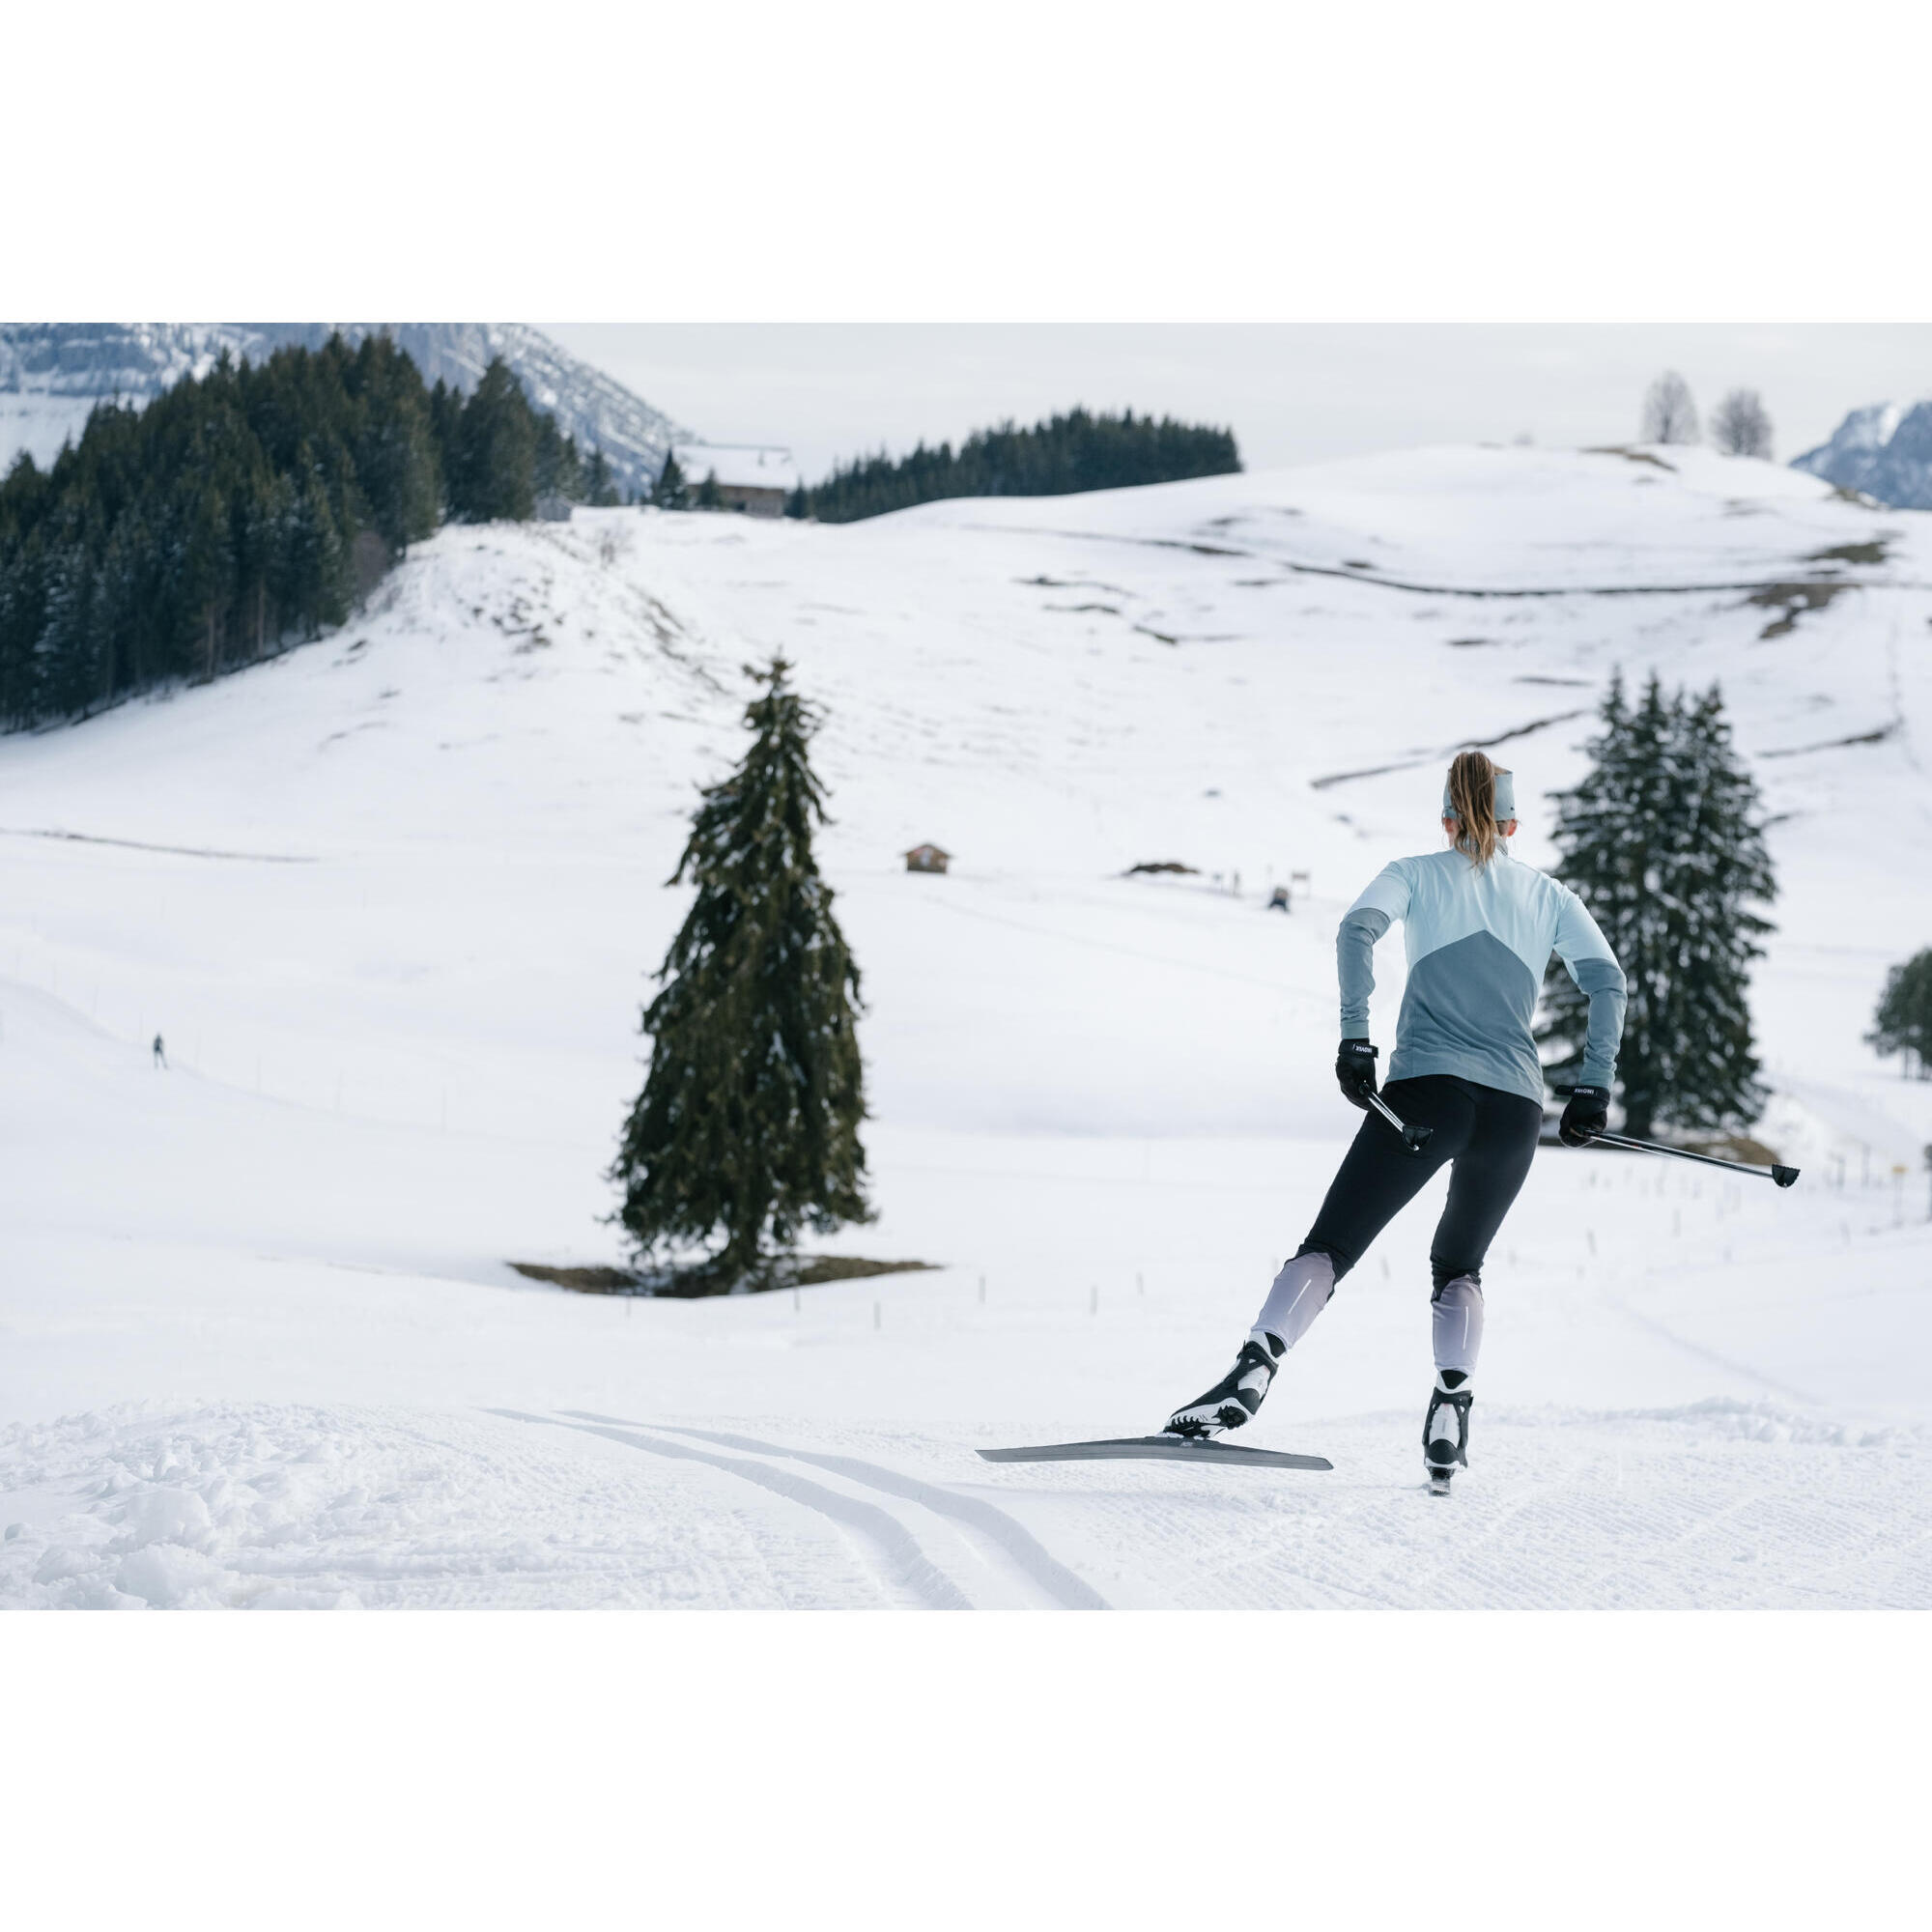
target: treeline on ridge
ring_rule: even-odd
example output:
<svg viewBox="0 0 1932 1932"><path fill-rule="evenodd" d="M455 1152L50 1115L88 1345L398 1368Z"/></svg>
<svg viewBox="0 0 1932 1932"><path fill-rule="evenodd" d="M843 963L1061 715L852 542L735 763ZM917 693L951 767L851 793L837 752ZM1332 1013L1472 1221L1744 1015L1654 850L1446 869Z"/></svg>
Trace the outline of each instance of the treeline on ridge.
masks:
<svg viewBox="0 0 1932 1932"><path fill-rule="evenodd" d="M932 500L959 497L1053 496L1236 472L1241 467L1233 432L1126 412L1117 415L1077 409L1024 429L1009 423L971 434L955 452L948 442L929 449L923 442L909 455L896 461L883 454L837 468L821 484L794 495L788 513L833 523L861 520Z"/></svg>
<svg viewBox="0 0 1932 1932"><path fill-rule="evenodd" d="M286 347L257 366L224 356L203 378L186 378L143 409L103 403L45 471L22 453L0 484L0 724L14 726L79 715L176 677L212 677L340 622L392 561L446 520L529 519L543 497L613 504L619 497L601 451L586 460L550 415L533 410L508 367L495 360L469 398L440 383L426 388L414 362L386 337L371 336L352 351L338 335L318 352Z"/></svg>

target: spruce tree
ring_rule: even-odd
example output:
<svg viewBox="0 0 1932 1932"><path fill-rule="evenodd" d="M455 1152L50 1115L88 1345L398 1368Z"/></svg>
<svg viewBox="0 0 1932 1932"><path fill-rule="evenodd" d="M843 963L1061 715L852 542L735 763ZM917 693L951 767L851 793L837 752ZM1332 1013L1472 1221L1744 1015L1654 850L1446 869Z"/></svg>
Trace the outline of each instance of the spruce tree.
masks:
<svg viewBox="0 0 1932 1932"><path fill-rule="evenodd" d="M641 1017L654 1046L644 1086L628 1118L610 1178L625 1189L618 1217L642 1253L724 1236L713 1261L685 1280L691 1292L721 1292L768 1280L764 1256L790 1247L803 1228L820 1233L872 1216L865 1196L863 1072L854 1021L861 981L812 856L812 830L824 820L824 794L807 757L818 716L788 685L789 666L781 658L753 676L764 687L745 712L753 741L737 771L704 792L672 884L693 883L696 897L657 976L662 987Z"/></svg>
<svg viewBox="0 0 1932 1932"><path fill-rule="evenodd" d="M657 507L668 510L680 510L689 506L689 492L686 478L674 453L667 453L666 461L652 491L650 500Z"/></svg>
<svg viewBox="0 0 1932 1932"><path fill-rule="evenodd" d="M621 500L616 480L609 461L600 448L593 445L592 455L583 471L584 499L593 507L615 507Z"/></svg>
<svg viewBox="0 0 1932 1932"><path fill-rule="evenodd" d="M1749 908L1775 898L1775 881L1758 816L1756 786L1732 749L1717 686L1691 703L1680 692L1667 700L1654 673L1634 711L1617 678L1602 709L1603 733L1591 743L1592 769L1576 790L1561 796L1555 837L1562 854L1556 875L1576 890L1604 930L1629 980L1629 1002L1617 1073L1626 1131L1643 1138L1661 1123L1708 1128L1749 1123L1765 1104L1747 1005L1748 969L1770 925ZM1559 966L1551 966L1539 1038L1556 1049L1546 1069L1558 1082L1577 1078L1587 1026L1587 1001Z"/></svg>
<svg viewBox="0 0 1932 1932"><path fill-rule="evenodd" d="M474 391L463 407L458 423L455 457L448 479L452 511L465 522L527 521L534 513L539 425L519 383L499 356L492 360Z"/></svg>
<svg viewBox="0 0 1932 1932"><path fill-rule="evenodd" d="M536 497L554 497L570 502L582 501L585 496L582 461L573 437L559 430L553 415L532 413L535 433L533 473Z"/></svg>
<svg viewBox="0 0 1932 1932"><path fill-rule="evenodd" d="M1879 1053L1903 1055L1901 1071L1908 1070L1909 1056L1917 1055L1918 1078L1932 1077L1932 949L1924 949L1906 961L1890 968L1873 1017L1873 1030L1864 1037Z"/></svg>
<svg viewBox="0 0 1932 1932"><path fill-rule="evenodd" d="M391 558L401 558L410 543L425 539L436 530L443 488L430 399L414 363L385 335L369 335L345 366L345 386L356 405L352 446L356 476L367 504L369 524L382 534Z"/></svg>

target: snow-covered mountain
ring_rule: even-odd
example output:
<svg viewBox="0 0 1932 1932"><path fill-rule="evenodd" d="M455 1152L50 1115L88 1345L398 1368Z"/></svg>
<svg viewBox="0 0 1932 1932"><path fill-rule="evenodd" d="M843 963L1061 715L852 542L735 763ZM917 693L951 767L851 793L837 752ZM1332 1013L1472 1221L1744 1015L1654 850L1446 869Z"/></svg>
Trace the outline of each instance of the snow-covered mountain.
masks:
<svg viewBox="0 0 1932 1932"><path fill-rule="evenodd" d="M1793 459L1791 466L1895 507L1932 510L1932 399L1905 408L1888 402L1852 411L1827 442Z"/></svg>
<svg viewBox="0 0 1932 1932"><path fill-rule="evenodd" d="M1932 1092L1861 1043L1885 968L1932 940L1932 517L1870 511L1799 471L1707 452L1441 448L1088 497L946 502L849 526L604 510L556 525L450 528L412 550L349 628L245 672L0 746L0 1605L1915 1606L1932 1604L1932 1229L1922 1220ZM1488 1263L1489 1330L1464 1493L1431 1504L1418 1469L1437 1178L1350 1277L1284 1372L1251 1436L1333 1457L1331 1475L1241 1480L1157 1465L987 1466L975 1446L1140 1432L1222 1373L1274 1269L1303 1236L1356 1119L1334 1092L1336 917L1388 857L1435 847L1441 769L1455 747L1481 742L1516 770L1525 858L1548 861L1549 792L1577 779L1606 679L1614 669L1723 688L1739 744L1763 783L1781 892L1752 1003L1776 1103L1759 1132L1805 1176L1791 1193L1631 1155L1542 1154ZM876 1225L829 1237L832 1252L944 1263L942 1269L707 1303L632 1302L536 1286L505 1264L615 1261L605 1169L640 1073L637 1012L689 897L668 888L697 791L742 753L743 667L779 649L829 716L815 753L834 812L819 853L864 975ZM1404 981L1396 939L1378 950L1373 1027L1386 1049ZM947 876L907 872L901 854L928 838L955 855ZM1123 877L1135 862L1179 859L1195 876ZM1265 911L1269 886L1300 872L1292 914Z"/></svg>
<svg viewBox="0 0 1932 1932"><path fill-rule="evenodd" d="M50 461L65 439L77 436L96 401L150 399L185 374L206 371L222 349L258 360L284 344L319 347L338 328L353 343L373 332L388 333L413 357L429 384L440 378L466 391L473 386L493 356L501 355L537 408L553 413L583 448L601 447L625 490L635 495L649 489L671 443L690 435L671 419L533 328L514 324L99 324L0 325L0 471L24 447L43 465Z"/></svg>

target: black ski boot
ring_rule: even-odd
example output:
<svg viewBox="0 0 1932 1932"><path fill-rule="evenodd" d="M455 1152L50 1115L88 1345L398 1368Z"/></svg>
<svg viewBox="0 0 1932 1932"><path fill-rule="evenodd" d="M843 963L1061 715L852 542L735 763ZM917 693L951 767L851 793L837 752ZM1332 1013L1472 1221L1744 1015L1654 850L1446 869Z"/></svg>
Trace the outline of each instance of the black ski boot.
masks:
<svg viewBox="0 0 1932 1932"><path fill-rule="evenodd" d="M1473 1398L1465 1372L1443 1369L1437 1373L1425 1421L1423 1443L1431 1494L1448 1495L1456 1467L1466 1467L1469 1415Z"/></svg>
<svg viewBox="0 0 1932 1932"><path fill-rule="evenodd" d="M1260 1409L1286 1347L1279 1338L1265 1330L1251 1331L1229 1374L1194 1402L1170 1416L1165 1433L1192 1438L1208 1438L1243 1425Z"/></svg>

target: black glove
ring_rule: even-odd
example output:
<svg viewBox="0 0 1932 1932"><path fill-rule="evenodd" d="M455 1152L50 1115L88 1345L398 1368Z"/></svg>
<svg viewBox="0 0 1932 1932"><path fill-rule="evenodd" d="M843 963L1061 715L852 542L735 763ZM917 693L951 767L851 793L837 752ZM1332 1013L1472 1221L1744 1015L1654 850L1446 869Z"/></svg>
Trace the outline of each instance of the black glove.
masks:
<svg viewBox="0 0 1932 1932"><path fill-rule="evenodd" d="M1575 1148L1588 1145L1595 1136L1606 1130L1610 1093L1603 1088L1580 1086L1573 1089L1559 1124L1559 1138L1564 1145Z"/></svg>
<svg viewBox="0 0 1932 1932"><path fill-rule="evenodd" d="M1336 1072L1343 1096L1352 1105L1366 1112L1369 1097L1377 1093L1376 1063L1378 1051L1366 1039L1343 1039L1338 1050Z"/></svg>

